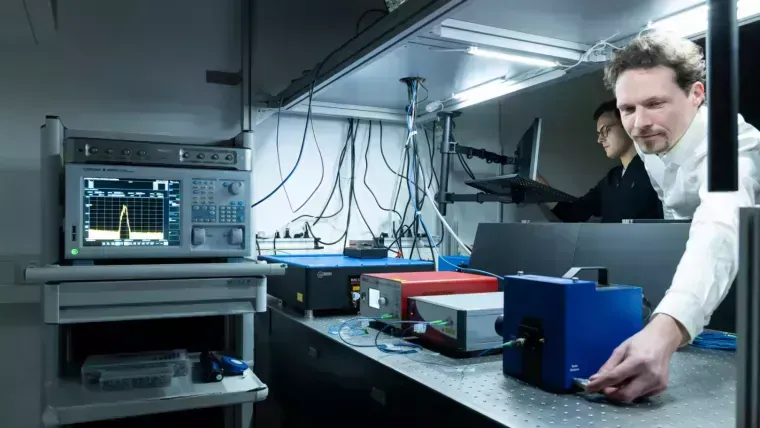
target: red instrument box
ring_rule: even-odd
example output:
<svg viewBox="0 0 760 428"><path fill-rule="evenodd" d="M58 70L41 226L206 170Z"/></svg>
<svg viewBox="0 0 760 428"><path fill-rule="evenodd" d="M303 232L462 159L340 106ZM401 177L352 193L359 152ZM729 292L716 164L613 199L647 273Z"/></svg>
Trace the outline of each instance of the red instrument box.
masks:
<svg viewBox="0 0 760 428"><path fill-rule="evenodd" d="M492 292L498 291L498 279L493 277L479 275L460 272L444 271L416 272L373 274L362 274L360 282L360 292L361 297L360 312L363 317L378 317L389 314L396 320L407 318L407 301L408 297L438 295L461 294Z"/></svg>

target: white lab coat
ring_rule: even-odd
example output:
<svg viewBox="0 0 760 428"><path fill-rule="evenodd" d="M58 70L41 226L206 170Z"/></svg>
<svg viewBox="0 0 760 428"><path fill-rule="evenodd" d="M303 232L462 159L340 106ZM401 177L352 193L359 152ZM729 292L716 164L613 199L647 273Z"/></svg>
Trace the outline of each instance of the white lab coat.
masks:
<svg viewBox="0 0 760 428"><path fill-rule="evenodd" d="M688 242L670 287L665 296L654 312L670 315L681 323L689 333L689 341L693 340L709 322L711 315L726 296L738 272L739 223L738 208L754 206L760 195L760 132L738 116L739 146L739 190L734 192L707 192L707 107L701 107L689 128L676 146L663 156L643 154L638 146L635 147L644 161L653 186L662 202L665 219L692 219Z"/></svg>

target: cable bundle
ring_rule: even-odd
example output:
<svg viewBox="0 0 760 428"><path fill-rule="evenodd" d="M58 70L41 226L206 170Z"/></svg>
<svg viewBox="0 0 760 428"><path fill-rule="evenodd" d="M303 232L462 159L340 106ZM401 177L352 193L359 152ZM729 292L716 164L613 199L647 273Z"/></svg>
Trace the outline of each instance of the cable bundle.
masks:
<svg viewBox="0 0 760 428"><path fill-rule="evenodd" d="M736 342L736 335L729 333L713 331L705 331L696 337L693 342L692 346L705 349L732 350L736 350L737 345Z"/></svg>

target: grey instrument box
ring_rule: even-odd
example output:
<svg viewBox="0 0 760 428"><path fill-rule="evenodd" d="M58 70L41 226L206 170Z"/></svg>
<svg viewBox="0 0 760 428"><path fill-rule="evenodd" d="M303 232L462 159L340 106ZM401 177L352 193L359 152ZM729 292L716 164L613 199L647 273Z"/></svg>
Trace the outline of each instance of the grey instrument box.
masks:
<svg viewBox="0 0 760 428"><path fill-rule="evenodd" d="M497 318L503 314L503 307L504 301L503 292L482 293L409 297L408 319L428 322L440 320L444 320L449 323L444 326L427 326L422 336L424 340L445 349L449 349L459 352L470 352L486 350L502 344L502 339L496 332L494 325Z"/></svg>

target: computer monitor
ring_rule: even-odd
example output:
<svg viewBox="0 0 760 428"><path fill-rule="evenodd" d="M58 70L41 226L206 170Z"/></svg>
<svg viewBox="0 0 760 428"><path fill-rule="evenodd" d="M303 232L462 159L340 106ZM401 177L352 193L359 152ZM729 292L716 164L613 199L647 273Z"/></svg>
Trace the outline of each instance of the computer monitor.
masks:
<svg viewBox="0 0 760 428"><path fill-rule="evenodd" d="M538 172L538 156L542 126L542 119L536 118L520 139L515 154L516 159L515 164L515 173L524 179L536 180Z"/></svg>

